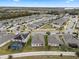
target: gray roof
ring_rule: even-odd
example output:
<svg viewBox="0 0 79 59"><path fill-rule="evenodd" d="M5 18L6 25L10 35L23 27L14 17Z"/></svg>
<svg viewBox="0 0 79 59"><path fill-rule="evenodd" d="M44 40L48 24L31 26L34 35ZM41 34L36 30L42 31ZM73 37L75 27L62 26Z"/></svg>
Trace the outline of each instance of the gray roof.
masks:
<svg viewBox="0 0 79 59"><path fill-rule="evenodd" d="M78 27L79 29L79 22L78 20L76 27Z"/></svg>
<svg viewBox="0 0 79 59"><path fill-rule="evenodd" d="M44 23L47 23L46 20L41 20L43 21L39 21L31 24L28 24L29 27L34 28L38 27Z"/></svg>
<svg viewBox="0 0 79 59"><path fill-rule="evenodd" d="M62 23L64 23L69 19L65 18L61 18L56 20L55 21L54 19L53 24L56 24L60 26L64 24Z"/></svg>
<svg viewBox="0 0 79 59"><path fill-rule="evenodd" d="M35 34L33 35L32 36L32 44L43 44L44 46L45 42L44 39L44 35L40 34Z"/></svg>
<svg viewBox="0 0 79 59"><path fill-rule="evenodd" d="M35 29L37 26L36 24L28 24L28 26Z"/></svg>
<svg viewBox="0 0 79 59"><path fill-rule="evenodd" d="M0 44L1 44L7 41L12 39L14 36L13 34L9 34L4 32L0 32Z"/></svg>
<svg viewBox="0 0 79 59"><path fill-rule="evenodd" d="M64 34L64 41L67 43L73 44L77 44L79 47L79 40L73 37L72 34Z"/></svg>
<svg viewBox="0 0 79 59"><path fill-rule="evenodd" d="M63 44L63 43L60 39L58 35L49 35L48 38L48 43L55 44Z"/></svg>
<svg viewBox="0 0 79 59"><path fill-rule="evenodd" d="M19 33L16 35L15 35L13 39L16 40L25 40L29 34L29 32L25 32L27 33Z"/></svg>

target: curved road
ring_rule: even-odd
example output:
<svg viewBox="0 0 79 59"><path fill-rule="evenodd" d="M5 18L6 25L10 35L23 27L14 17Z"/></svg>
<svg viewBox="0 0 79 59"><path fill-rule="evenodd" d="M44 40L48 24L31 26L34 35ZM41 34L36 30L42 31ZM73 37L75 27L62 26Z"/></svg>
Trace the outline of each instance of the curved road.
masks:
<svg viewBox="0 0 79 59"><path fill-rule="evenodd" d="M9 55L12 55L14 58L19 57L32 56L33 56L46 55L59 55L63 54L65 56L76 56L75 53L76 52L67 52L55 51L41 51L37 52L28 52L20 53L12 54L4 55L0 55L0 59L7 59Z"/></svg>

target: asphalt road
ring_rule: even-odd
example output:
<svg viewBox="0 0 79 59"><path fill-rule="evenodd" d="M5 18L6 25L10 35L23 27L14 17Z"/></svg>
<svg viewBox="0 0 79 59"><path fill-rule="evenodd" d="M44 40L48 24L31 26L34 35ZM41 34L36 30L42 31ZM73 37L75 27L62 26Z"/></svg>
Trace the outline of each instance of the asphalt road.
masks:
<svg viewBox="0 0 79 59"><path fill-rule="evenodd" d="M38 52L27 52L21 53L11 54L14 58L19 57L31 56L35 56L46 55L59 55L63 54L65 56L76 56L75 53L76 52L67 52L55 51L40 51ZM10 54L6 55L2 55L1 54L0 59L7 59Z"/></svg>

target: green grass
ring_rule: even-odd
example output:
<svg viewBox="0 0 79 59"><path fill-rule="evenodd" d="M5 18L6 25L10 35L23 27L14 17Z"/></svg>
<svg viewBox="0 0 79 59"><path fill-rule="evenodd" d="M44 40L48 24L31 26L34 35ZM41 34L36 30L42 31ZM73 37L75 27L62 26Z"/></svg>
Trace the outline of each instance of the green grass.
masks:
<svg viewBox="0 0 79 59"><path fill-rule="evenodd" d="M48 23L49 24L45 24L45 25L40 28L42 29L52 29L52 25Z"/></svg>
<svg viewBox="0 0 79 59"><path fill-rule="evenodd" d="M48 46L48 35L46 35L44 36L45 42L45 46Z"/></svg>
<svg viewBox="0 0 79 59"><path fill-rule="evenodd" d="M15 58L12 59L79 59L78 57L68 56L61 56L63 57L59 56L29 56L31 57L27 57Z"/></svg>
<svg viewBox="0 0 79 59"><path fill-rule="evenodd" d="M8 48L9 45L13 43L11 42L9 43L4 46L0 48L0 55L5 54L9 54L22 52L22 50L18 50L17 52L17 50L13 50L9 49Z"/></svg>
<svg viewBox="0 0 79 59"><path fill-rule="evenodd" d="M30 38L29 38L27 43L26 46L31 46L32 37L30 35Z"/></svg>
<svg viewBox="0 0 79 59"><path fill-rule="evenodd" d="M49 51L47 46L45 47L32 47L26 44L24 48L20 50L15 50L7 49L7 48L10 43L8 45L7 43L4 47L0 48L0 55L7 54L18 53L23 52L27 52L40 51ZM57 47L50 47L50 51L59 51L59 48Z"/></svg>
<svg viewBox="0 0 79 59"><path fill-rule="evenodd" d="M0 55L7 54L18 53L23 52L27 52L40 51L79 51L79 48L74 49L63 46L61 47L48 47L50 46L42 47L32 47L28 45L24 45L26 46L22 49L20 50L15 50L7 49L7 48L10 43L4 46L5 47L0 48Z"/></svg>
<svg viewBox="0 0 79 59"><path fill-rule="evenodd" d="M58 47L54 47L48 46L47 34L46 36L45 34L45 47L31 47L31 42L32 38L30 37L28 42L26 43L28 44L25 44L24 48L23 48L20 50L14 50L8 49L8 47L11 43L11 42L0 48L0 55L6 54L10 54L23 52L27 52L40 51L75 51L73 52L78 51L79 51L79 48L74 49L64 45Z"/></svg>

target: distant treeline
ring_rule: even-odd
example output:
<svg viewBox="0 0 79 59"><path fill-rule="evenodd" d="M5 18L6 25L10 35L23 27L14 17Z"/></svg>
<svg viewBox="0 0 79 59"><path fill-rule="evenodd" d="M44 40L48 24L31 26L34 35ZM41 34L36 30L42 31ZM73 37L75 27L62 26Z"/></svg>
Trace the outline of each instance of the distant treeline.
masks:
<svg viewBox="0 0 79 59"><path fill-rule="evenodd" d="M59 11L50 11L46 14L51 14L58 15L62 13L63 14L69 13L71 15L79 15L79 9L69 9L71 10L67 10Z"/></svg>
<svg viewBox="0 0 79 59"><path fill-rule="evenodd" d="M38 13L31 13L27 11L23 11L25 12L10 12L0 13L0 20L2 20L14 18L26 16L30 16L34 14L40 14Z"/></svg>
<svg viewBox="0 0 79 59"><path fill-rule="evenodd" d="M47 14L60 15L61 13L64 14L69 13L71 15L79 15L79 9L71 9L67 10L51 10L47 12L41 10L39 13L39 10L32 12L27 12L30 10L19 11L21 10L17 11L13 10L14 11L9 12L5 12L10 10L0 10L0 20L8 19L13 18L21 17L25 16L29 16L35 14L40 14L41 12L41 11L45 13L46 14Z"/></svg>

